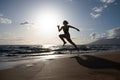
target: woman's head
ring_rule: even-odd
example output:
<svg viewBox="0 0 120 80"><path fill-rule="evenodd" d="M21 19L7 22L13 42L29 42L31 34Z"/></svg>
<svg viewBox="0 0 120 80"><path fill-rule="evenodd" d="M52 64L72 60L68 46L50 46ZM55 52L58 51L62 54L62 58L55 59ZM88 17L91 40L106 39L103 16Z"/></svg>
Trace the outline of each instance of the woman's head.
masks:
<svg viewBox="0 0 120 80"><path fill-rule="evenodd" d="M69 24L67 20L64 20L63 23L65 25Z"/></svg>

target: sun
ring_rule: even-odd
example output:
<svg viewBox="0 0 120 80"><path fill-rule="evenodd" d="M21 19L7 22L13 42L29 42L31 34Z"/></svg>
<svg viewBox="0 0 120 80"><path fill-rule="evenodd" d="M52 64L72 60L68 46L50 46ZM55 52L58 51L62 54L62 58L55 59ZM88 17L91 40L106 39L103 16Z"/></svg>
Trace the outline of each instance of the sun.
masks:
<svg viewBox="0 0 120 80"><path fill-rule="evenodd" d="M57 17L55 13L47 13L49 12L42 14L41 17L40 22L42 33L48 34L52 34L56 31L56 27L58 22Z"/></svg>
<svg viewBox="0 0 120 80"><path fill-rule="evenodd" d="M40 14L36 15L35 21L37 28L38 30L39 28L39 34L43 34L41 35L46 36L47 35L48 36L55 35L57 32L57 25L59 25L60 21L60 17L58 13L57 15L57 12L49 10L47 10L43 11L38 13Z"/></svg>

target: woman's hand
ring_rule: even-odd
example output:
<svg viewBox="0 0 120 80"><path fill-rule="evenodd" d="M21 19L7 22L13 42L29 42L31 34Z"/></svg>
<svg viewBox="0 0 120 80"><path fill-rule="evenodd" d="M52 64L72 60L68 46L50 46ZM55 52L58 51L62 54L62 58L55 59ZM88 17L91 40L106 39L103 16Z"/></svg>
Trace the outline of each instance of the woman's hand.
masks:
<svg viewBox="0 0 120 80"><path fill-rule="evenodd" d="M57 24L58 30L60 28L59 24L58 26Z"/></svg>
<svg viewBox="0 0 120 80"><path fill-rule="evenodd" d="M59 33L60 31L60 26L58 25L57 25Z"/></svg>
<svg viewBox="0 0 120 80"><path fill-rule="evenodd" d="M77 31L80 31L78 28Z"/></svg>

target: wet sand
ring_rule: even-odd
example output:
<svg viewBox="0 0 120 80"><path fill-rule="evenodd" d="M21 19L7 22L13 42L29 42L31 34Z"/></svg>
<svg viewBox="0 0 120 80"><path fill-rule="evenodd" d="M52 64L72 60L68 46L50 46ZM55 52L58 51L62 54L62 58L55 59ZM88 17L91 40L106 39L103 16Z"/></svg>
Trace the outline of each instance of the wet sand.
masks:
<svg viewBox="0 0 120 80"><path fill-rule="evenodd" d="M17 67L9 69L1 70L0 71L0 80L120 80L120 51L116 51L118 52L108 52L96 54L92 53L93 54L88 54L76 56L63 57L59 58L54 58L41 60L38 62L26 65L17 66Z"/></svg>

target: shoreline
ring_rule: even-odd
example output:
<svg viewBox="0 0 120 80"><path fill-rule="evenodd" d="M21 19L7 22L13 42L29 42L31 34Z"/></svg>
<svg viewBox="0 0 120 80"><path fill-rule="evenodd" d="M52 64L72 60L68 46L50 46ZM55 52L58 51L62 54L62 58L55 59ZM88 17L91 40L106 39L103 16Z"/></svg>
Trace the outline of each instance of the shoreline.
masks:
<svg viewBox="0 0 120 80"><path fill-rule="evenodd" d="M10 57L13 59L8 59L8 57L6 61L6 59L2 60L0 60L0 64L1 62L0 66L0 70L8 69L11 68L15 68L17 66L24 65L28 63L30 63L30 61L38 62L39 61L48 59L57 58L55 59L59 58L63 58L68 57L78 56L78 53L74 53L76 54L54 54L50 55L38 56L34 56L20 57L13 57L15 58ZM84 53L80 54L79 52L79 55L100 55L98 56L102 55L115 53L119 53L120 51L120 50L116 51L112 50L110 51L96 52L88 53ZM9 65L10 64L12 65Z"/></svg>
<svg viewBox="0 0 120 80"><path fill-rule="evenodd" d="M41 58L40 60L36 61L32 60L27 63L27 62L25 63L12 68L1 70L0 71L0 80L120 80L120 67L119 69L120 64L120 60L119 55L120 57L120 51L116 51L118 52L109 52L98 54L97 53L85 54L77 56L76 55L68 56L62 55L64 56L53 56L45 58Z"/></svg>

